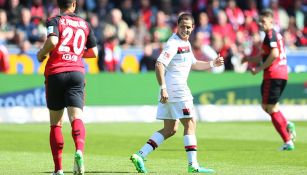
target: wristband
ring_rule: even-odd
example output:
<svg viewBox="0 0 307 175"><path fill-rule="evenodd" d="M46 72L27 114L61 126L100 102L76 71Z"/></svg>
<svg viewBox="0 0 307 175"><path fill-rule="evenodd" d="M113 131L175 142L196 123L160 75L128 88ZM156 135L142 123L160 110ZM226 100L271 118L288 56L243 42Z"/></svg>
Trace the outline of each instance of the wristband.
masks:
<svg viewBox="0 0 307 175"><path fill-rule="evenodd" d="M209 62L211 68L215 67L214 66L214 62L212 61Z"/></svg>
<svg viewBox="0 0 307 175"><path fill-rule="evenodd" d="M162 89L166 89L166 85L161 85L160 87L161 91Z"/></svg>

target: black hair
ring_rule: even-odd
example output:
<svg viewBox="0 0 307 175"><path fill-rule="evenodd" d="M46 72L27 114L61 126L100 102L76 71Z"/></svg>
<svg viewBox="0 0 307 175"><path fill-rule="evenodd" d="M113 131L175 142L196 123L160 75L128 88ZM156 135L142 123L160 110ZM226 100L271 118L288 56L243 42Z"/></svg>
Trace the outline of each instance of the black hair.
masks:
<svg viewBox="0 0 307 175"><path fill-rule="evenodd" d="M193 25L194 25L195 22L193 17L192 14L188 13L184 13L180 14L180 16L178 17L177 24L178 24L183 20L191 20Z"/></svg>
<svg viewBox="0 0 307 175"><path fill-rule="evenodd" d="M76 1L77 0L57 0L58 7L61 9L65 9L69 8L72 4L72 3Z"/></svg>

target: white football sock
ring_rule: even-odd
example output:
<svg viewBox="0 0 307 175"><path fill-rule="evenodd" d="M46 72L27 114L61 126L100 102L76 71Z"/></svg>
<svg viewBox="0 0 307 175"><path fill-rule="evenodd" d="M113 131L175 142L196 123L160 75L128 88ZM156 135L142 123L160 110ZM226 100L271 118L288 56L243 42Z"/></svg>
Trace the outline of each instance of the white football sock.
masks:
<svg viewBox="0 0 307 175"><path fill-rule="evenodd" d="M196 136L194 135L184 135L184 144L186 151L188 160L188 164L194 167L195 168L199 168L199 165L197 159L197 143Z"/></svg>
<svg viewBox="0 0 307 175"><path fill-rule="evenodd" d="M146 156L160 145L161 145L164 140L164 136L160 133L159 132L155 132L148 141L139 151L139 152L144 159Z"/></svg>

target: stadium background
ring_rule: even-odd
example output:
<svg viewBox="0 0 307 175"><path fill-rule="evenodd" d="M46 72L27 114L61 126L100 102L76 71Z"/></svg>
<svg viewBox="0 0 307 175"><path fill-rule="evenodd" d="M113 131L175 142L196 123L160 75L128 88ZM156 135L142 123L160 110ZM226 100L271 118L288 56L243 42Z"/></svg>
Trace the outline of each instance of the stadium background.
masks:
<svg viewBox="0 0 307 175"><path fill-rule="evenodd" d="M257 22L259 9L270 8L274 11L276 24L274 28L284 35L290 74L289 83L281 102L284 111L289 119L300 120L307 120L306 104L307 94L306 24L306 2L299 0L292 1L264 0L260 1L192 0L177 1L167 0L163 1L157 0L152 1L146 0L137 1L129 0L119 1L97 0L79 0L77 14L87 19L93 27L99 46L100 53L98 58L84 60L87 74L86 97L86 104L85 111L88 122L103 121L154 121L155 106L157 101L158 88L153 71L154 63L161 50L165 41L176 29L176 16L179 12L186 11L192 12L196 20L196 26L191 38L194 53L199 60L210 60L216 57L216 52L220 53L226 60L225 67L204 72L198 72L192 71L189 83L194 97L199 119L203 121L258 120L269 120L266 114L261 111L259 103L260 99L259 86L261 79L261 75L253 76L247 71L255 65L240 64L242 57L256 55L261 35ZM36 53L46 37L44 26L47 18L58 13L55 1L29 0L0 1L0 9L1 71L4 73L0 75L1 84L0 93L0 122L25 122L48 121L47 109L45 109L43 72L46 61L40 65L36 58Z"/></svg>

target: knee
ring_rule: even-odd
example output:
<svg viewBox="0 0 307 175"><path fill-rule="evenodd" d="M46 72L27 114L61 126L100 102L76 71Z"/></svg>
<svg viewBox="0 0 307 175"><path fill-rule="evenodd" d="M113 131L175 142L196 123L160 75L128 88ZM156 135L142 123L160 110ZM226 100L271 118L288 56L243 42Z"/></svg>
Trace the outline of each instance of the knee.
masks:
<svg viewBox="0 0 307 175"><path fill-rule="evenodd" d="M174 129L170 131L170 136L172 136L176 134L177 130L177 128Z"/></svg>
<svg viewBox="0 0 307 175"><path fill-rule="evenodd" d="M177 128L175 128L168 131L168 136L170 137L176 134L177 130Z"/></svg>
<svg viewBox="0 0 307 175"><path fill-rule="evenodd" d="M263 109L266 113L271 114L274 112L278 112L279 110L277 106L265 106L267 107L263 107Z"/></svg>
<svg viewBox="0 0 307 175"><path fill-rule="evenodd" d="M267 105L262 104L262 107L263 111L264 111L269 114L270 114L270 110L267 106Z"/></svg>
<svg viewBox="0 0 307 175"><path fill-rule="evenodd" d="M172 128L174 129L164 129L163 128L162 133L165 138L165 139L170 137L176 134L177 130L177 128Z"/></svg>

